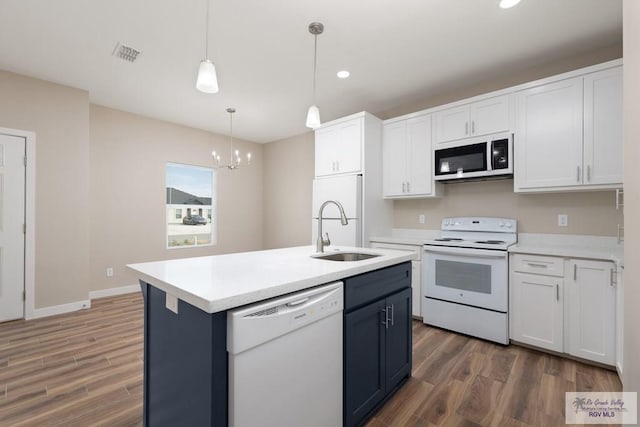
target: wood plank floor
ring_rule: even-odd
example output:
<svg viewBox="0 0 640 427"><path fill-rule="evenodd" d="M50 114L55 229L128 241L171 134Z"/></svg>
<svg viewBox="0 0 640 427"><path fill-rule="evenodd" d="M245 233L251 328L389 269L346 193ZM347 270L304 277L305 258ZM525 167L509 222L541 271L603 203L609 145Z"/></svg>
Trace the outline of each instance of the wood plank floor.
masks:
<svg viewBox="0 0 640 427"><path fill-rule="evenodd" d="M142 385L143 311L141 294L136 294L93 300L92 309L38 320L9 322L0 324L0 426L142 426ZM507 347L433 328L414 321L413 329L414 349L413 376L397 394L368 422L368 427L395 426L553 426L564 424L564 391L621 391L621 386L616 373L512 345Z"/></svg>

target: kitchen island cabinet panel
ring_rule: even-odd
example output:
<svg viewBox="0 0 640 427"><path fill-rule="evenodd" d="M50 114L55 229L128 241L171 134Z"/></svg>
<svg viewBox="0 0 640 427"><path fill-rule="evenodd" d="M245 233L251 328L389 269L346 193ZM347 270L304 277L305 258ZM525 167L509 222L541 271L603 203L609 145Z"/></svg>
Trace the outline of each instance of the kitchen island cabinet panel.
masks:
<svg viewBox="0 0 640 427"><path fill-rule="evenodd" d="M183 301L178 301L178 314L166 309L166 292L140 281L145 304L144 317L144 393L143 422L146 427L187 425L196 426L227 426L227 354L226 347L227 321L226 312L209 314Z"/></svg>
<svg viewBox="0 0 640 427"><path fill-rule="evenodd" d="M412 354L411 303L411 263L405 263L350 278L345 280L344 357L344 427L360 425L365 422L378 407L392 395L400 384L411 375ZM356 290L357 301L366 303L366 305L358 305L349 300L349 292Z"/></svg>

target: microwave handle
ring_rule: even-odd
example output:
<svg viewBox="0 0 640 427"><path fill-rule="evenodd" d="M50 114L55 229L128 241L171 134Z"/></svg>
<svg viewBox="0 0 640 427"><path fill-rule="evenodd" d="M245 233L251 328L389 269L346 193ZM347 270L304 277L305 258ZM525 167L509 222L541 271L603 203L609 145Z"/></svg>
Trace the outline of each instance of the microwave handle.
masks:
<svg viewBox="0 0 640 427"><path fill-rule="evenodd" d="M446 247L425 245L424 247L424 251L429 253L442 254L458 255L474 257L481 258L507 258L507 251L500 251L479 249L453 248Z"/></svg>

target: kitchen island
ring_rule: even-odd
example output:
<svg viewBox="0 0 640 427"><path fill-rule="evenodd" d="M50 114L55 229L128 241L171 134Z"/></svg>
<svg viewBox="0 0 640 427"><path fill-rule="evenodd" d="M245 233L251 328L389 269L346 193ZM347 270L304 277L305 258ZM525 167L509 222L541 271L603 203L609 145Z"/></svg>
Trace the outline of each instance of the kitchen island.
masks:
<svg viewBox="0 0 640 427"><path fill-rule="evenodd" d="M383 351L391 352L379 361L393 362L394 366L380 367L379 380L371 391L372 380L361 384L356 379L345 376L345 386L355 390L355 394L347 390L344 394L346 424L362 420L394 391L399 384L411 374L410 292L405 292L411 285L410 252L378 249L328 248L327 253L353 251L379 255L365 260L340 262L314 258L315 249L309 246L253 252L153 262L129 265L139 276L145 304L144 315L144 422L145 426L182 425L226 426L228 421L227 404L228 387L227 310L340 280L345 282L345 307L354 313L365 312L377 304L395 301L399 318L407 321L397 321L396 333L378 334L379 340L368 344L381 347L374 352L350 351L352 345L347 340L363 323L349 325L345 313L345 370L354 363L353 358L374 358ZM392 341L395 347L402 342L398 351L399 357L392 357L396 350L382 348ZM387 381L386 375L392 375L392 381ZM407 294L401 302L397 297ZM374 323L381 327L377 316Z"/></svg>

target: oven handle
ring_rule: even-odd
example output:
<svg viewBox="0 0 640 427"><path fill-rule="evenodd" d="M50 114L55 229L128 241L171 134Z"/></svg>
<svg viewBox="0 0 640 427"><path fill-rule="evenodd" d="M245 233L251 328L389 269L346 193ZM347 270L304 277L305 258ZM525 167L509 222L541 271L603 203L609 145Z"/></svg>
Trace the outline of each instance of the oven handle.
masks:
<svg viewBox="0 0 640 427"><path fill-rule="evenodd" d="M459 255L474 257L493 258L507 258L507 251L498 251L482 249L453 248L445 247L439 247L424 245L424 251L428 252L444 254Z"/></svg>

